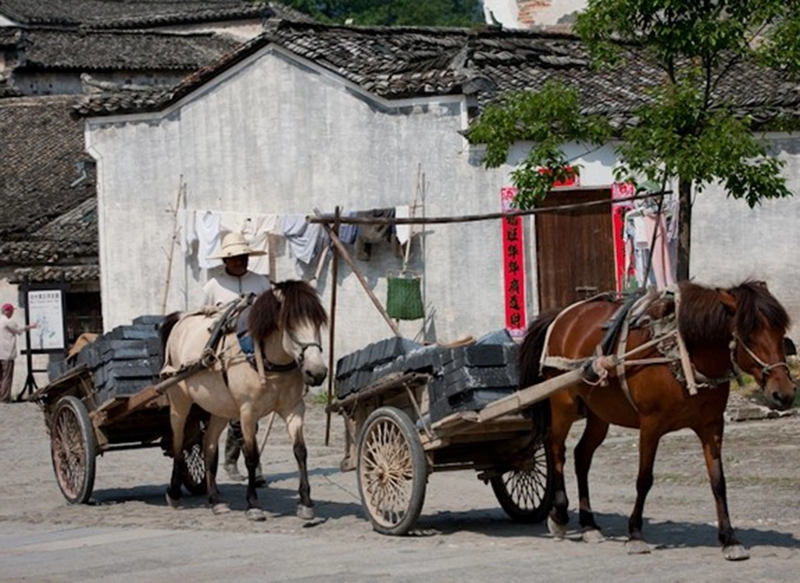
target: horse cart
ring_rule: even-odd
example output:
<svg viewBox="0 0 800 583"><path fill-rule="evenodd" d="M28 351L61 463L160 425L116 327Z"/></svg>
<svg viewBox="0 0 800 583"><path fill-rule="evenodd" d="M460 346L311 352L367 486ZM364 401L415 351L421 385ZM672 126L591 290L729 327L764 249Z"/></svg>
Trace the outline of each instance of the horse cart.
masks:
<svg viewBox="0 0 800 583"><path fill-rule="evenodd" d="M587 370L574 370L548 381L518 391L517 345L511 341L456 347L423 347L403 338L393 338L373 344L339 360L337 367L337 400L327 408L344 416L347 446L341 470L356 470L362 504L375 530L385 535L405 535L414 527L423 506L428 476L435 471L473 469L480 480L490 484L501 507L514 522L535 523L547 518L556 491L552 478L553 461L526 409L549 395L582 380Z"/></svg>
<svg viewBox="0 0 800 583"><path fill-rule="evenodd" d="M166 455L172 455L172 435L169 417L170 410L165 391L182 377L157 382L162 359L157 327L160 316L143 316L134 320L132 325L118 327L90 343L73 357L50 367L51 381L32 395L32 399L42 408L51 442L51 457L56 480L63 495L69 503L85 503L90 499L94 485L97 456L109 451L160 446ZM202 440L208 416L198 407L193 407L187 426L184 442L184 460L181 473L183 486L192 494L205 493L205 468L202 450Z"/></svg>

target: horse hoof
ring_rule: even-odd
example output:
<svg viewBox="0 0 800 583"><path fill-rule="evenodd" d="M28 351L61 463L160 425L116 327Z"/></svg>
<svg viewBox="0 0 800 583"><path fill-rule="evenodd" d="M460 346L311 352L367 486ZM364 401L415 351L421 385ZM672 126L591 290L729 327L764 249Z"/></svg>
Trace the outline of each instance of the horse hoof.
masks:
<svg viewBox="0 0 800 583"><path fill-rule="evenodd" d="M746 560L750 558L749 552L746 548L739 544L735 544L723 547L723 554L726 560L735 561Z"/></svg>
<svg viewBox="0 0 800 583"><path fill-rule="evenodd" d="M313 507L307 506L301 505L303 504L298 504L297 509L297 516L304 520L313 520L315 517L315 513Z"/></svg>
<svg viewBox="0 0 800 583"><path fill-rule="evenodd" d="M232 510L227 503L217 503L212 506L212 512L216 515L228 513Z"/></svg>
<svg viewBox="0 0 800 583"><path fill-rule="evenodd" d="M562 540L565 536L567 532L567 524L562 525L555 522L552 518L548 516L547 523L548 530L553 537L557 540Z"/></svg>
<svg viewBox="0 0 800 583"><path fill-rule="evenodd" d="M634 555L649 554L651 550L649 546L645 541L638 539L631 539L626 542L625 545L628 555Z"/></svg>
<svg viewBox="0 0 800 583"><path fill-rule="evenodd" d="M171 508L176 509L180 509L181 507L181 499L179 498L172 498L169 494L169 492L167 492L165 497L168 504Z"/></svg>
<svg viewBox="0 0 800 583"><path fill-rule="evenodd" d="M606 538L599 530L594 528L590 528L583 531L582 536L583 541L589 543L601 543L606 541Z"/></svg>
<svg viewBox="0 0 800 583"><path fill-rule="evenodd" d="M265 521L266 517L265 513L259 508L250 508L245 512L246 517L249 521L258 522Z"/></svg>

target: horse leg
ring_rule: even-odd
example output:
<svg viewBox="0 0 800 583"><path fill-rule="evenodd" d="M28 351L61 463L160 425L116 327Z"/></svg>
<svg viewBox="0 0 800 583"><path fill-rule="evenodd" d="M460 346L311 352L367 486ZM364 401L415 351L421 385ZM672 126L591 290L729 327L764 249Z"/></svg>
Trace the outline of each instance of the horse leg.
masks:
<svg viewBox="0 0 800 583"><path fill-rule="evenodd" d="M260 457L255 434L256 420L249 409L244 409L241 413L240 419L241 423L243 438L243 453L248 474L247 495L246 493L247 504L246 517L252 521L262 521L266 519L264 512L258 505L256 475Z"/></svg>
<svg viewBox="0 0 800 583"><path fill-rule="evenodd" d="M299 500L297 508L297 516L305 520L311 520L315 518L314 505L310 495L310 485L307 466L307 448L304 439L303 428L305 408L303 400L284 418L289 436L293 445L293 452L298 465L299 475Z"/></svg>
<svg viewBox="0 0 800 583"><path fill-rule="evenodd" d="M643 518L643 511L646 498L653 483L653 469L659 441L662 433L657 431L643 420L640 427L639 454L639 467L636 485L637 495L632 513L629 518L629 540L625 543L628 554L645 554L650 553L650 548L645 541L642 534Z"/></svg>
<svg viewBox="0 0 800 583"><path fill-rule="evenodd" d="M577 416L577 404L572 397L563 394L551 396L551 426L549 434L549 444L554 464L552 477L555 488L554 505L548 516L547 524L549 532L558 540L563 539L566 534L569 520L568 511L569 502L566 492L564 477L565 451L565 443L570 429Z"/></svg>
<svg viewBox="0 0 800 583"><path fill-rule="evenodd" d="M726 486L721 455L721 451L723 435L723 425L720 423L713 426L694 430L702 443L707 470L716 506L718 521L718 540L722 544L724 557L728 560L744 560L749 559L749 551L737 540L730 520L727 502Z"/></svg>
<svg viewBox="0 0 800 583"><path fill-rule="evenodd" d="M174 393L169 395L170 405L170 422L172 434L173 467L170 482L166 492L166 499L169 506L173 508L180 508L182 495L181 487L182 481L180 468L184 458L183 447L185 425L192 403L183 393Z"/></svg>
<svg viewBox="0 0 800 583"><path fill-rule="evenodd" d="M608 432L609 424L598 417L588 410L585 430L574 451L574 462L578 486L579 502L579 520L583 533L583 539L587 542L602 542L604 538L597 524L591 507L588 480L588 476L594 453L604 440Z"/></svg>
<svg viewBox="0 0 800 583"><path fill-rule="evenodd" d="M205 433L203 446L204 448L204 457L206 472L206 481L208 500L209 504L215 514L219 514L229 512L230 508L227 503L223 500L217 486L216 475L218 468L218 446L221 433L227 425L227 419L216 416L211 416Z"/></svg>

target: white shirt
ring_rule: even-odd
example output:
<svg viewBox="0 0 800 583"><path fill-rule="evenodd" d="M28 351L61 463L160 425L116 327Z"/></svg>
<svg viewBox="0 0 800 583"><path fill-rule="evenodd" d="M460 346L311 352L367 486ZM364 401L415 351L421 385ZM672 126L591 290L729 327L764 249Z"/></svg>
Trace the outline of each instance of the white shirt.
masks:
<svg viewBox="0 0 800 583"><path fill-rule="evenodd" d="M231 275L225 272L209 280L203 287L205 298L204 305L220 306L225 305L238 298L243 294L250 293L259 294L272 288L267 276L248 271L241 277Z"/></svg>
<svg viewBox="0 0 800 583"><path fill-rule="evenodd" d="M0 360L11 360L16 358L17 354L17 349L16 344L18 335L20 335L24 332L24 328L20 326L3 313L0 313Z"/></svg>

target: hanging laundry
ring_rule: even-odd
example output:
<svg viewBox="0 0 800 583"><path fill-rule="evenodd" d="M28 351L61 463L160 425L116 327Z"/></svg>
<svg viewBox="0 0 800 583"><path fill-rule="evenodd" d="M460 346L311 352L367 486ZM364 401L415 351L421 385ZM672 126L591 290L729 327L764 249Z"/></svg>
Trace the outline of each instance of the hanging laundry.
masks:
<svg viewBox="0 0 800 583"><path fill-rule="evenodd" d="M208 257L214 254L219 248L221 244L221 235L220 231L221 223L221 213L209 211L197 211L195 215L195 234L197 238L198 246L198 264L201 268L208 269L222 265L221 260L213 259L208 259Z"/></svg>
<svg viewBox="0 0 800 583"><path fill-rule="evenodd" d="M310 265L321 251L326 248L329 243L329 238L323 226L318 223L309 223L304 215L288 215L282 217L280 229L287 240L291 256L298 261L306 265Z"/></svg>
<svg viewBox="0 0 800 583"><path fill-rule="evenodd" d="M392 225L387 224L365 224L359 225L358 235L355 242L355 255L358 260L369 261L371 256L372 244L380 242L389 242L393 232ZM372 218L393 218L395 215L395 208L389 208L385 209L376 209L368 211L356 212L356 216Z"/></svg>
<svg viewBox="0 0 800 583"><path fill-rule="evenodd" d="M645 200L626 211L624 226L625 243L624 290L653 286L659 289L664 289L674 284L676 276L676 265L675 260L677 244L677 215L673 214L671 204L665 202L660 212Z"/></svg>
<svg viewBox="0 0 800 583"><path fill-rule="evenodd" d="M355 242L358 232L358 224L340 224L339 229L338 236L341 242L347 244L352 244ZM343 216L352 217L356 216L356 212L350 211Z"/></svg>

